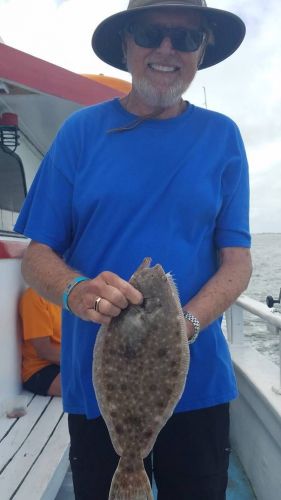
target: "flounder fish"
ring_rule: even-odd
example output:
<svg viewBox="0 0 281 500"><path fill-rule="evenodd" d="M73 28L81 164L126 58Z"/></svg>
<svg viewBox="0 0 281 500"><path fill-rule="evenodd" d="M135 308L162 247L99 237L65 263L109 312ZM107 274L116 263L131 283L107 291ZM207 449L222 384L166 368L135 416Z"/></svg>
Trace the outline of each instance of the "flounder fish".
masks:
<svg viewBox="0 0 281 500"><path fill-rule="evenodd" d="M184 318L177 291L170 274L166 274L160 264L150 267L151 259L146 258L130 279L130 283L143 294L144 300L141 305L130 305L117 317L112 319L108 326L102 326L98 333L94 349L93 372L93 382L97 399L101 413L107 425L113 446L120 459L111 484L109 500L153 500L152 490L142 461L152 449L158 434L171 415L183 391L189 366L189 349Z"/></svg>

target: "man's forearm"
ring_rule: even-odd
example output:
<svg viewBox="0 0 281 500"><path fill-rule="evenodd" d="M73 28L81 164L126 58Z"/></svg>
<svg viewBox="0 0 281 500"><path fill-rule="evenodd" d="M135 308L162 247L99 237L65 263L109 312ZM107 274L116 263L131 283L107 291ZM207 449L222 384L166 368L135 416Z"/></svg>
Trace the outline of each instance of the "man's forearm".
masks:
<svg viewBox="0 0 281 500"><path fill-rule="evenodd" d="M79 273L67 266L64 262L52 249L45 245L34 242L31 242L24 256L22 264L22 273L25 280L30 286L38 291L38 293L51 302L61 305L61 299L62 293L66 286L74 277L79 275Z"/></svg>
<svg viewBox="0 0 281 500"><path fill-rule="evenodd" d="M200 320L201 329L205 328L225 311L247 287L249 282L252 270L250 251L248 249L230 248L222 249L221 256L221 266L217 272L203 287L183 308L191 313ZM188 325L192 336L192 325Z"/></svg>
<svg viewBox="0 0 281 500"><path fill-rule="evenodd" d="M102 324L109 324L111 318L116 316L131 303L138 304L142 302L143 298L141 293L137 290L127 281L123 279L114 273L106 270L94 277L85 276L90 279L80 282L73 287L67 297L67 304L69 309L76 315L84 320L91 321ZM35 242L31 242L24 256L22 267L22 271L24 278L28 284L49 301L62 305L62 295L67 286L73 278L79 276L80 272L72 269L66 265L62 259L50 248L46 245ZM98 298L100 303L98 311L94 306Z"/></svg>

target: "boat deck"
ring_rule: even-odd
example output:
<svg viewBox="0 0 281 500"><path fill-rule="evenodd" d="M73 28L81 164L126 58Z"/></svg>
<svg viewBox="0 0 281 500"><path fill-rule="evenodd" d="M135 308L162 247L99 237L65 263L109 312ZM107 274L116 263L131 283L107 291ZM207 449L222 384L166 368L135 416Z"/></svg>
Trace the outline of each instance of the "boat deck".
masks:
<svg viewBox="0 0 281 500"><path fill-rule="evenodd" d="M227 491L226 500L255 500L256 498L253 492L248 480L236 455L232 452L230 460L229 475L229 482ZM56 500L73 500L75 499L73 490L71 473L69 469L66 475L65 479L57 495ZM157 492L154 484L153 490L155 500L157 497Z"/></svg>
<svg viewBox="0 0 281 500"><path fill-rule="evenodd" d="M248 479L236 454L232 452L230 457L229 476L227 493L226 498L228 500L255 500L256 498L253 491Z"/></svg>

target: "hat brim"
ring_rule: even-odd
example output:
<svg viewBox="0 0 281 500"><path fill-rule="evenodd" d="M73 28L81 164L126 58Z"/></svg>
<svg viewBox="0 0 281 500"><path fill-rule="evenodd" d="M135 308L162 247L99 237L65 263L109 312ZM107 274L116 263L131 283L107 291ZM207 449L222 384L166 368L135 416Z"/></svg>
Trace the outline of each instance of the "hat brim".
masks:
<svg viewBox="0 0 281 500"><path fill-rule="evenodd" d="M106 63L116 68L127 71L126 65L123 59L122 43L120 33L130 21L140 14L154 10L170 10L179 9L185 12L192 11L198 11L206 18L213 33L213 43L207 46L204 57L199 69L203 69L214 65L224 60L237 50L245 37L246 29L245 25L241 19L236 15L227 11L206 7L185 6L173 3L160 6L151 6L132 9L120 12L109 17L99 24L93 34L92 39L92 47L97 56Z"/></svg>

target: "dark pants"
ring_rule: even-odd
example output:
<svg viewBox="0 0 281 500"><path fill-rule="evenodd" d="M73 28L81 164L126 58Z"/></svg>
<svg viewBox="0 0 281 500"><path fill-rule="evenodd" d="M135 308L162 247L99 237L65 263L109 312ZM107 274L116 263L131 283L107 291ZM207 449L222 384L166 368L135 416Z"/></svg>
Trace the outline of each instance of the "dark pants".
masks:
<svg viewBox="0 0 281 500"><path fill-rule="evenodd" d="M60 372L60 366L55 364L51 364L41 369L33 375L25 382L23 384L23 388L32 392L36 394L46 396L51 385L54 380Z"/></svg>
<svg viewBox="0 0 281 500"><path fill-rule="evenodd" d="M158 500L225 500L225 493L227 485L227 472L229 461L229 404L224 404L214 407L173 415L158 436L153 451L153 472L158 490ZM105 423L101 417L93 420L87 420L83 415L69 415L69 427L71 439L70 458L76 500L108 500L108 496L112 477L117 466L119 458L113 449ZM150 455L145 460L145 467L150 481L152 477L152 460Z"/></svg>

